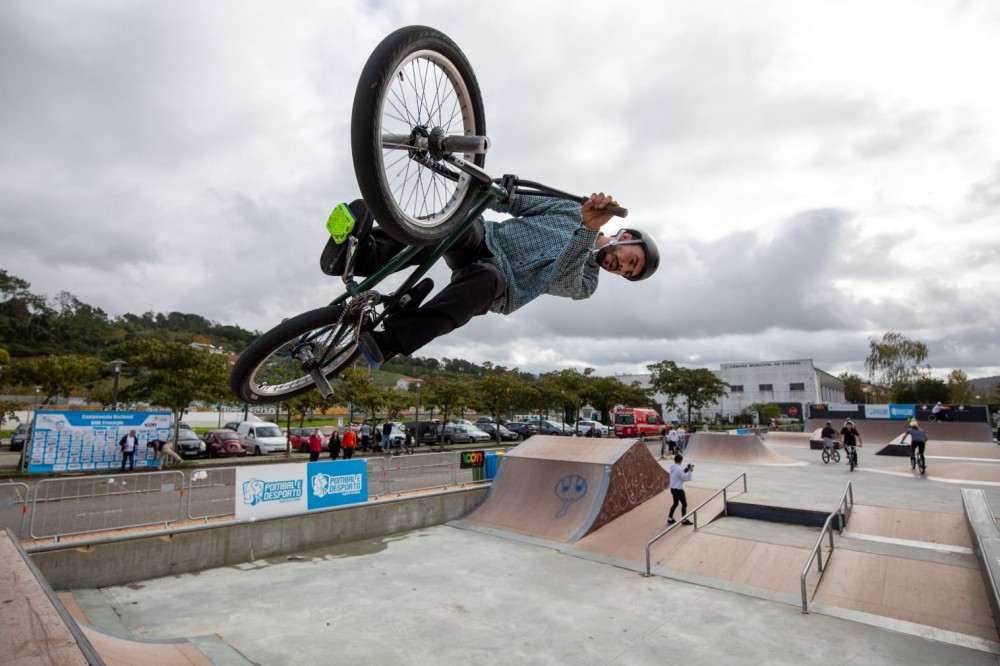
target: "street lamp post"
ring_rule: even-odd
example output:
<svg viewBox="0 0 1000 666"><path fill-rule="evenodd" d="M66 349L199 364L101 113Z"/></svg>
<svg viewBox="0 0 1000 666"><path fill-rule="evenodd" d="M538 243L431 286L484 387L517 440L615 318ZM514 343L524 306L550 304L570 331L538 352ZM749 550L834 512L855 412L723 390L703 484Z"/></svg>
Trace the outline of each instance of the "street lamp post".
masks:
<svg viewBox="0 0 1000 666"><path fill-rule="evenodd" d="M415 421L417 421L417 428L419 428L420 393L421 381L417 379L414 384L416 391L415 417Z"/></svg>
<svg viewBox="0 0 1000 666"><path fill-rule="evenodd" d="M113 370L113 383L112 406L112 411L117 411L118 405L118 399L119 379L121 366L126 362L120 359L115 359L109 363L111 363Z"/></svg>
<svg viewBox="0 0 1000 666"><path fill-rule="evenodd" d="M736 396L738 400L738 414L741 415L742 413L742 408L741 403L742 393L737 391Z"/></svg>

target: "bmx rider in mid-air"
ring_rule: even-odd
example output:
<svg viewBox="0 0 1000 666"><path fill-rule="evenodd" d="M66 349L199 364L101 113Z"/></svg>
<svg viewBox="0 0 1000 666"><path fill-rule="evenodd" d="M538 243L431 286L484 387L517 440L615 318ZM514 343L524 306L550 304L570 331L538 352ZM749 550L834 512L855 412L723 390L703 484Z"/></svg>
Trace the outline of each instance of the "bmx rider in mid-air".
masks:
<svg viewBox="0 0 1000 666"><path fill-rule="evenodd" d="M492 210L513 216L500 222L486 221L480 216L443 257L452 272L450 283L424 305L418 305L434 286L427 278L411 289L413 304L384 320L384 331L363 331L358 345L371 366L376 367L398 353L409 355L439 337L467 324L472 317L492 311L508 315L544 293L576 299L588 299L597 288L599 268L637 282L654 274L659 264L659 250L650 235L627 227L608 237L599 230L613 218L607 207L618 205L612 196L595 192L582 204L555 198L514 194L505 202L491 205ZM362 199L348 204L355 219L353 235L359 239L354 266L355 275L368 276L405 247L376 225ZM330 238L321 258L321 268L327 275L343 275L348 245ZM427 254L420 252L410 265L421 263Z"/></svg>

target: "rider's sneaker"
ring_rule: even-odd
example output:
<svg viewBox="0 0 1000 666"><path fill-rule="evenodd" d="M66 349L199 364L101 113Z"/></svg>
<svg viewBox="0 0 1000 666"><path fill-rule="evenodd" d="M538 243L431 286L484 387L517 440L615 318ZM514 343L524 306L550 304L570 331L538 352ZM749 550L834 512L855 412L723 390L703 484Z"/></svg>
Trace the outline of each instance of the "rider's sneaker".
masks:
<svg viewBox="0 0 1000 666"><path fill-rule="evenodd" d="M693 522L687 519L685 519L681 521L682 526L683 525L693 525Z"/></svg>
<svg viewBox="0 0 1000 666"><path fill-rule="evenodd" d="M434 285L432 279L427 277L417 283L411 288L407 294L411 298L401 309L406 310L418 308L426 297L433 289Z"/></svg>
<svg viewBox="0 0 1000 666"><path fill-rule="evenodd" d="M673 524L677 521L676 520L672 518L668 518L667 523L669 524Z"/></svg>
<svg viewBox="0 0 1000 666"><path fill-rule="evenodd" d="M360 334L358 341L358 348L362 353L372 369L377 370L379 366L395 356L397 352L394 349L387 333L379 331L365 331Z"/></svg>
<svg viewBox="0 0 1000 666"><path fill-rule="evenodd" d="M367 210L362 199L358 199L347 205L341 204L336 207L327 222L327 226L330 236L321 255L320 266L324 274L332 276L339 276L343 274L345 267L349 237L353 236L362 242L367 238L372 226L373 218Z"/></svg>

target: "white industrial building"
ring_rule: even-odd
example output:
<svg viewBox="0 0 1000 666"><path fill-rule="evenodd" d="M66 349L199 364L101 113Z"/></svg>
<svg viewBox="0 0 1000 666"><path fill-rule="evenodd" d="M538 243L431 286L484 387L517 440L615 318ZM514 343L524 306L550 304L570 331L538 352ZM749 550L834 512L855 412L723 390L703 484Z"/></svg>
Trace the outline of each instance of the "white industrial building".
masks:
<svg viewBox="0 0 1000 666"><path fill-rule="evenodd" d="M719 403L701 410L701 417L707 419L714 417L725 418L738 414L745 408L755 403L776 403L784 414L798 420L804 418L807 404L820 403L845 403L844 386L842 380L814 366L811 359L732 363L722 364L719 370L712 372L729 386L729 392ZM654 394L654 400L661 408L665 419L682 421L687 419L687 407L683 403L675 410L666 409L666 395ZM651 374L636 375L617 375L617 379L629 385L636 381L642 388L649 388ZM684 398L678 398L677 402L681 404Z"/></svg>

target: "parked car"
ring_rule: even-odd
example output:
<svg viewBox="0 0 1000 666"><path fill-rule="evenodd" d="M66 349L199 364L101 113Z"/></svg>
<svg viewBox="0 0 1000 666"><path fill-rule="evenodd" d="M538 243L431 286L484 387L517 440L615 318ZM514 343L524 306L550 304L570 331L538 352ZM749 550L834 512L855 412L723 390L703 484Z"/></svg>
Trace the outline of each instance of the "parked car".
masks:
<svg viewBox="0 0 1000 666"><path fill-rule="evenodd" d="M439 425L436 421L428 420L420 421L407 421L404 426L415 430L417 434L415 442L417 445L422 444L435 444L440 440L439 433Z"/></svg>
<svg viewBox="0 0 1000 666"><path fill-rule="evenodd" d="M10 451L21 451L25 446L29 436L30 430L28 424L18 424L12 434L10 442Z"/></svg>
<svg viewBox="0 0 1000 666"><path fill-rule="evenodd" d="M589 420L579 420L576 424L574 430L578 436L585 436L593 424L595 431L595 436L600 437L609 437L611 432L609 427L597 421Z"/></svg>
<svg viewBox="0 0 1000 666"><path fill-rule="evenodd" d="M505 425L507 429L520 435L521 439L526 439L538 433L538 427L532 423L524 422L512 422Z"/></svg>
<svg viewBox="0 0 1000 666"><path fill-rule="evenodd" d="M180 429L184 429L194 431L194 429L191 425L187 423L182 421L178 421L176 426Z"/></svg>
<svg viewBox="0 0 1000 666"><path fill-rule="evenodd" d="M183 457L202 457L207 455L207 444L192 430L180 428L177 431L176 452Z"/></svg>
<svg viewBox="0 0 1000 666"><path fill-rule="evenodd" d="M487 442L490 440L490 435L473 426L465 424L461 424L449 423L444 426L442 436L445 444Z"/></svg>
<svg viewBox="0 0 1000 666"><path fill-rule="evenodd" d="M516 441L521 439L521 435L511 430L504 426L491 423L478 423L477 427L489 434L492 441L497 441L497 432L499 429L499 438L501 442L506 441Z"/></svg>
<svg viewBox="0 0 1000 666"><path fill-rule="evenodd" d="M239 426L240 422L227 422L223 427L224 429L228 429L233 431L237 431Z"/></svg>
<svg viewBox="0 0 1000 666"><path fill-rule="evenodd" d="M244 422L239 424L237 431L247 450L255 455L260 455L265 453L284 452L288 443L285 435L275 423L261 422Z"/></svg>
<svg viewBox="0 0 1000 666"><path fill-rule="evenodd" d="M552 435L567 436L571 434L571 430L566 425L562 423L549 420L541 420L539 423L539 434L546 435Z"/></svg>
<svg viewBox="0 0 1000 666"><path fill-rule="evenodd" d="M241 456L245 456L247 451L237 433L229 429L218 429L205 432L201 439L206 443L208 457L213 458L218 457Z"/></svg>

